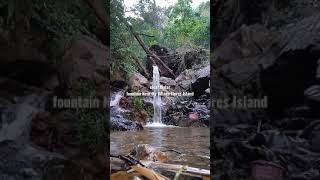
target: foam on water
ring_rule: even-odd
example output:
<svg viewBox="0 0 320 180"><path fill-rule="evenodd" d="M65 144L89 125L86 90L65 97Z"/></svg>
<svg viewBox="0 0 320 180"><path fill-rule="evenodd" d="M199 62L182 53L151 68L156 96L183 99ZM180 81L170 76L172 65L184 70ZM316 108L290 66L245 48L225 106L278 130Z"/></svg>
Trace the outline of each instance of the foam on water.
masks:
<svg viewBox="0 0 320 180"><path fill-rule="evenodd" d="M177 127L179 126L167 125L162 123L158 123L154 122L155 123L148 123L143 127L148 127L146 128L151 127L163 128L168 127Z"/></svg>

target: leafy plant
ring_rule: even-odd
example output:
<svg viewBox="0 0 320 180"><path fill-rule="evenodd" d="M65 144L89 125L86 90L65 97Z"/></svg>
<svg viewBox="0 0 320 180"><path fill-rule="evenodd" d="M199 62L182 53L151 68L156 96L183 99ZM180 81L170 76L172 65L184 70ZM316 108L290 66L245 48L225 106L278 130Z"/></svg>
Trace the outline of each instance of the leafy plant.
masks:
<svg viewBox="0 0 320 180"><path fill-rule="evenodd" d="M130 9L126 9L123 0L110 0L110 34L111 42L110 46L112 55L111 76L118 70L121 69L126 75L126 77L130 77L132 73L138 72L139 70L138 66L134 63L131 60L132 55L137 56L143 65L146 65L145 59L146 55L144 51L127 27L123 21L127 21L140 36L148 48L149 46L157 44L175 49L187 44L190 48L209 48L210 44L210 5L209 1L200 4L198 8L195 9L191 7L192 0L178 0L178 2L172 6L167 8L162 8L157 5L155 1L151 0L140 0ZM133 16L127 16L128 12L135 15Z"/></svg>
<svg viewBox="0 0 320 180"><path fill-rule="evenodd" d="M134 96L132 100L133 105L136 109L140 109L144 107L144 102L142 98L143 97L138 96Z"/></svg>

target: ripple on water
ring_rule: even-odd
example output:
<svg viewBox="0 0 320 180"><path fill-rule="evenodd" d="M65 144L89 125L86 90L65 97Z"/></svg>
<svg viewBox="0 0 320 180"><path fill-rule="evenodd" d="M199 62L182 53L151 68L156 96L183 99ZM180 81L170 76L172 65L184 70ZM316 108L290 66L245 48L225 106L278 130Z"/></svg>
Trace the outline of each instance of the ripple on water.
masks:
<svg viewBox="0 0 320 180"><path fill-rule="evenodd" d="M110 146L110 150L112 154L128 154L136 145L141 144L149 144L162 150L173 149L182 153L183 154L174 154L174 158L169 162L175 164L184 164L189 166L208 169L210 166L210 159L202 157L210 157L210 128L190 128L170 126L174 128L167 128L168 126L162 126L164 125L157 126L153 125L145 128L141 131L137 131L111 132L110 140L111 142Z"/></svg>

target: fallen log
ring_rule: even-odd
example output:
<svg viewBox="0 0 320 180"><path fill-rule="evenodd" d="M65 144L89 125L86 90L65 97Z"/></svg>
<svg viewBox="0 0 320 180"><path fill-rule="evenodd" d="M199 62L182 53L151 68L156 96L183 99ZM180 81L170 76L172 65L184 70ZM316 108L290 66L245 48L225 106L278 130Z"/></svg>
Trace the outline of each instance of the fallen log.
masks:
<svg viewBox="0 0 320 180"><path fill-rule="evenodd" d="M152 169L157 169L165 171L173 172L175 173L183 168L185 169L181 172L181 174L182 174L190 176L203 178L204 177L210 177L210 170L203 169L191 167L185 167L182 165L171 164L156 162L150 161L146 161L140 160L141 163L146 167Z"/></svg>
<svg viewBox="0 0 320 180"><path fill-rule="evenodd" d="M130 28L134 36L139 43L142 47L146 53L147 55L151 56L151 58L155 59L155 61L159 63L158 65L158 67L160 63L160 67L161 66L170 74L171 78L175 79L176 77L172 70L153 52L148 49L145 45L143 41L138 34L139 33L134 32L132 28L129 24Z"/></svg>
<svg viewBox="0 0 320 180"><path fill-rule="evenodd" d="M136 56L133 55L132 58L135 63L138 64L138 65L142 71L143 71L147 78L150 78L150 75L145 67L139 60Z"/></svg>
<svg viewBox="0 0 320 180"><path fill-rule="evenodd" d="M157 65L162 67L170 74L171 78L175 79L176 77L176 76L173 72L158 56L153 52L149 50L142 39L140 37L138 33L134 31L132 27L123 17L119 17L124 24L125 22L125 24L133 35L138 42L139 44L143 49L146 53L148 55L156 61L152 63L157 63ZM161 69L160 67L159 69ZM160 71L161 73L161 70Z"/></svg>

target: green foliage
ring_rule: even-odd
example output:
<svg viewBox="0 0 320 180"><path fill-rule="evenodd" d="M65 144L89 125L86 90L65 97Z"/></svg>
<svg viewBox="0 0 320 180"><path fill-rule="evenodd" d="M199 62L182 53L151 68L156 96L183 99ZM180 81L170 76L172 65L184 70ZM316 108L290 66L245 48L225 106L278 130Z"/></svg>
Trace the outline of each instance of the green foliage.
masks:
<svg viewBox="0 0 320 180"><path fill-rule="evenodd" d="M169 19L168 24L165 29L165 42L168 47L175 48L185 45L187 43L191 44L191 45L209 48L210 28L209 14L210 10L209 2L202 3L196 10L193 10L191 6L191 0L179 0L176 4L168 10L168 15Z"/></svg>
<svg viewBox="0 0 320 180"><path fill-rule="evenodd" d="M81 145L89 152L94 153L103 151L106 145L107 136L106 125L105 119L103 115L98 112L90 111L87 112L83 111L78 113L79 123L79 136Z"/></svg>
<svg viewBox="0 0 320 180"><path fill-rule="evenodd" d="M90 10L85 3L81 0L77 0L68 2L60 0L53 0L41 1L37 0L34 7L35 11L34 17L37 18L38 22L45 28L49 31L59 36L63 36L77 34L84 34L91 35L89 29L89 24L88 19L91 19L85 16L93 16ZM48 14L45 16L41 16L41 14Z"/></svg>
<svg viewBox="0 0 320 180"><path fill-rule="evenodd" d="M134 96L132 100L133 106L137 109L145 108L144 107L144 102L142 98L143 97L138 96Z"/></svg>
<svg viewBox="0 0 320 180"><path fill-rule="evenodd" d="M154 112L154 110L153 106L148 106L147 105L146 110L149 116L153 116Z"/></svg>
<svg viewBox="0 0 320 180"><path fill-rule="evenodd" d="M131 60L133 54L139 58L144 66L146 54L125 25L120 19L124 19L131 24L133 28L140 36L148 47L152 45L159 44L174 49L186 45L192 48L209 48L210 44L210 12L209 14L210 5L209 1L201 4L198 8L193 9L191 5L191 0L180 0L174 5L166 9L157 6L153 0L139 0L137 4L129 9L125 9L124 4L122 0L110 0L110 8L111 26L110 24L112 62L111 69L111 77L114 71L123 70L128 78L131 74L140 70ZM125 16L127 11L131 11L136 16Z"/></svg>
<svg viewBox="0 0 320 180"><path fill-rule="evenodd" d="M84 150L87 152L93 153L102 152L106 146L107 132L107 128L106 119L102 113L98 111L94 110L90 110L86 111L82 109L77 109L75 112L79 121L79 135L80 143ZM81 81L77 82L73 82L73 87L71 91L71 97L92 98L90 97L97 98L97 93L96 86L88 82Z"/></svg>

